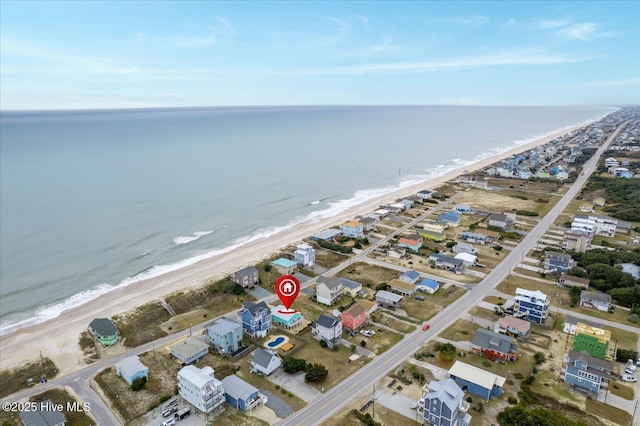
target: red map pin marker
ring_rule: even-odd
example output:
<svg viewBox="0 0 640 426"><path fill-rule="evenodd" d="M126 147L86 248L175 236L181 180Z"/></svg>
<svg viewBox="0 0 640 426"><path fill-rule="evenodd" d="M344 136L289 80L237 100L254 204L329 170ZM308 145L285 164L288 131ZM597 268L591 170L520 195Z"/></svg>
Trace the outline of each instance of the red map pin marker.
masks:
<svg viewBox="0 0 640 426"><path fill-rule="evenodd" d="M289 275L285 275L278 279L275 285L275 291L283 305L286 307L286 310L281 310L278 312L291 314L298 312L294 309L290 309L290 307L298 295L300 291L300 285L298 280L294 277Z"/></svg>

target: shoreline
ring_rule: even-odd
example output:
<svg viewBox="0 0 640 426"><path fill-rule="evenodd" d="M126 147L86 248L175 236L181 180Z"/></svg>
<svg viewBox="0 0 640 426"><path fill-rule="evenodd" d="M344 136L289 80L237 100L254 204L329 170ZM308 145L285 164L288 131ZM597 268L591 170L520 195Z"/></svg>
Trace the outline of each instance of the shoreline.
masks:
<svg viewBox="0 0 640 426"><path fill-rule="evenodd" d="M356 216L372 212L381 204L415 194L418 190L434 188L460 175L466 170L470 172L484 168L502 159L546 143L557 137L595 122L602 118L570 126L502 152L453 169L440 176L428 179L371 199L335 215L315 222L304 222L265 238L259 239L226 253L202 260L188 266L111 291L77 307L62 312L59 316L43 322L16 329L0 336L0 370L10 369L36 358L40 350L55 362L62 375L83 368L83 355L77 342L80 333L85 330L90 321L97 317L108 317L125 312L178 290L196 288L209 279L218 279L246 266L257 263L288 245L299 241L315 232L339 224ZM34 345L34 340L40 344Z"/></svg>

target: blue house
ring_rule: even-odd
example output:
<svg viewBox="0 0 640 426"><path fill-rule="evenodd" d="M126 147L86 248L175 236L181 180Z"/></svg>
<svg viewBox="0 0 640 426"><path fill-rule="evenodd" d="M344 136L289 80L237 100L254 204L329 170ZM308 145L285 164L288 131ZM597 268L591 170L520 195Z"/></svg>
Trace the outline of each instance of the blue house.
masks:
<svg viewBox="0 0 640 426"><path fill-rule="evenodd" d="M297 266L297 262L291 260L286 258L278 258L270 263L271 266L275 267L278 271L284 275L292 274L295 270Z"/></svg>
<svg viewBox="0 0 640 426"><path fill-rule="evenodd" d="M442 222L447 224L450 226L458 226L460 223L460 216L458 213L452 212L449 212L441 214L438 217L438 222Z"/></svg>
<svg viewBox="0 0 640 426"><path fill-rule="evenodd" d="M123 359L115 365L117 373L131 385L135 379L142 378L148 378L148 368L140 360L138 356L132 356Z"/></svg>
<svg viewBox="0 0 640 426"><path fill-rule="evenodd" d="M602 388L609 380L615 364L610 361L603 360L590 355L585 351L578 352L574 350L570 350L563 358L562 376L565 381L573 386L587 390L597 396Z"/></svg>
<svg viewBox="0 0 640 426"><path fill-rule="evenodd" d="M464 393L452 379L447 379L442 381L432 381L423 396L418 402L418 414L422 414L423 420L423 424L427 425L450 426L471 426L471 416L467 413L470 405L464 398Z"/></svg>
<svg viewBox="0 0 640 426"><path fill-rule="evenodd" d="M259 392L259 390L236 375L230 375L221 380L223 390L224 388L226 402L234 408L246 412L260 404L267 402L267 397Z"/></svg>
<svg viewBox="0 0 640 426"><path fill-rule="evenodd" d="M472 209L470 205L468 204L457 204L454 208L455 211L459 213L465 214L472 213Z"/></svg>
<svg viewBox="0 0 640 426"><path fill-rule="evenodd" d="M570 255L563 253L550 251L546 251L543 263L543 268L546 273L552 273L561 274L565 273L574 266L574 259Z"/></svg>
<svg viewBox="0 0 640 426"><path fill-rule="evenodd" d="M506 380L505 378L463 362L456 361L449 371L450 377L465 391L489 401L491 396L499 397L501 393Z"/></svg>
<svg viewBox="0 0 640 426"><path fill-rule="evenodd" d="M412 284L416 284L416 283L420 278L420 274L416 271L412 270L408 270L401 274L399 278L401 280Z"/></svg>
<svg viewBox="0 0 640 426"><path fill-rule="evenodd" d="M548 296L538 290L533 291L525 289L517 288L516 292L514 310L514 317L540 324L547 318L550 304L550 300Z"/></svg>
<svg viewBox="0 0 640 426"><path fill-rule="evenodd" d="M418 290L426 292L430 294L432 294L436 293L440 286L438 282L434 280L429 278L425 278L417 284L417 286Z"/></svg>
<svg viewBox="0 0 640 426"><path fill-rule="evenodd" d="M344 234L344 236L354 238L364 238L364 231L363 224L358 221L348 221L341 226Z"/></svg>
<svg viewBox="0 0 640 426"><path fill-rule="evenodd" d="M242 303L242 309L238 312L242 319L242 327L245 333L254 338L259 337L265 337L270 331L272 324L272 318L270 310L264 301L257 303L247 301Z"/></svg>
<svg viewBox="0 0 640 426"><path fill-rule="evenodd" d="M242 345L242 324L236 322L225 318L220 318L205 329L205 341L214 347L223 354L228 354L237 351Z"/></svg>

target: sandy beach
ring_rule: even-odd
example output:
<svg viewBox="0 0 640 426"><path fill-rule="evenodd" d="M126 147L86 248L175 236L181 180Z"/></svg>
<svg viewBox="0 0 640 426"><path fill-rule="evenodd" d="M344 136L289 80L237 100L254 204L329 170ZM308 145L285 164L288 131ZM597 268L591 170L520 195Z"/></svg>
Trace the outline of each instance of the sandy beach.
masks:
<svg viewBox="0 0 640 426"><path fill-rule="evenodd" d="M294 243L320 230L340 224L353 217L371 212L381 204L414 194L419 190L433 188L456 177L465 170L471 171L483 168L501 159L545 143L570 131L565 130L518 147L506 152L454 170L440 177L411 186L372 200L352 208L333 217L314 223L305 223L262 240L255 241L226 254L205 260L185 268L175 271L110 292L76 308L64 312L58 317L43 323L19 329L0 338L0 369L5 370L36 359L41 351L43 355L52 359L64 375L85 366L82 361L83 355L78 344L79 334L86 329L91 320L97 317L109 317L126 311L180 289L201 285L205 281L212 278L219 278L241 268L255 263L289 244Z"/></svg>

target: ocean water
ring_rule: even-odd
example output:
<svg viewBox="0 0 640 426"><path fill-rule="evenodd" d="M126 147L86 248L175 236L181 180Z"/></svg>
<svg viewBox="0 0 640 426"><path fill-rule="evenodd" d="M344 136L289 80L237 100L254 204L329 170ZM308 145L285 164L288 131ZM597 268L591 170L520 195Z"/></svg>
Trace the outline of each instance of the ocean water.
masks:
<svg viewBox="0 0 640 426"><path fill-rule="evenodd" d="M601 118L616 109L607 107L573 108L415 106L406 107L266 107L54 112L0 112L0 334L54 317L105 292L230 250L304 222L330 217L358 203L511 148L561 128Z"/></svg>

